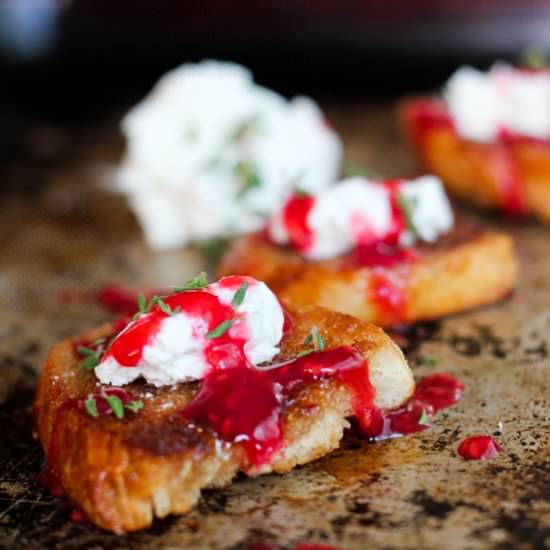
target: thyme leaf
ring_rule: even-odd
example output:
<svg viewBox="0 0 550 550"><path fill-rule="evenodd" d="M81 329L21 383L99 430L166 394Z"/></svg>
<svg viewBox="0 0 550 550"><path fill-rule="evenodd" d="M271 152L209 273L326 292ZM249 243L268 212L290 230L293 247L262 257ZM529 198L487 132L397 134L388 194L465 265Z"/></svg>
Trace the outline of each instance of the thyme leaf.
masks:
<svg viewBox="0 0 550 550"><path fill-rule="evenodd" d="M235 307L239 306L243 303L249 284L245 282L239 288L235 294L232 300L231 305Z"/></svg>
<svg viewBox="0 0 550 550"><path fill-rule="evenodd" d="M405 197L402 193L398 193L396 197L397 204L401 211L404 217L407 228L414 237L418 236L418 231L414 223L413 214L414 210L416 206L416 200Z"/></svg>
<svg viewBox="0 0 550 550"><path fill-rule="evenodd" d="M429 423L429 417L424 408L418 421L418 424L421 425L428 425Z"/></svg>
<svg viewBox="0 0 550 550"><path fill-rule="evenodd" d="M84 402L85 409L88 414L92 417L95 418L99 417L99 413L97 409L97 406L94 395L90 395Z"/></svg>
<svg viewBox="0 0 550 550"><path fill-rule="evenodd" d="M206 334L206 338L213 339L220 337L226 333L230 328L234 322L234 318L230 320L225 320L212 330Z"/></svg>
<svg viewBox="0 0 550 550"><path fill-rule="evenodd" d="M179 292L203 288L208 284L207 280L207 276L205 272L201 272L197 277L193 278L186 282L184 286L178 287L174 287L174 292Z"/></svg>
<svg viewBox="0 0 550 550"><path fill-rule="evenodd" d="M139 400L135 400L128 402L124 407L132 412L136 413L144 407L144 405L143 401Z"/></svg>
<svg viewBox="0 0 550 550"><path fill-rule="evenodd" d="M124 417L124 408L123 404L121 400L118 396L112 395L106 395L105 399L111 408L116 418L121 419Z"/></svg>

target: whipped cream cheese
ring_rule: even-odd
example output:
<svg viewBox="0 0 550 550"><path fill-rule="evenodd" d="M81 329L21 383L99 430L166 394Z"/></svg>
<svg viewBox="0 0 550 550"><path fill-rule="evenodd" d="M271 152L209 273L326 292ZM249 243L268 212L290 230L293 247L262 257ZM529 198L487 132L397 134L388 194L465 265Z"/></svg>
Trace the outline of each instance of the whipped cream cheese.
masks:
<svg viewBox="0 0 550 550"><path fill-rule="evenodd" d="M424 176L414 180L373 181L360 177L346 179L334 186L319 192L311 198L311 206L301 223L310 234L310 239L307 245L299 250L304 257L311 260L327 259L346 253L358 245L365 245L385 240L397 230L399 243L404 246L410 246L418 239L430 242L435 241L439 235L450 230L454 223L453 213L441 182L436 176ZM293 244L290 225L294 225L296 220L289 219L287 207L292 197L284 207L271 218L268 225L268 234L272 241L282 245ZM400 196L407 205L408 214L415 229L415 234L405 228L396 227L394 208L395 196Z"/></svg>
<svg viewBox="0 0 550 550"><path fill-rule="evenodd" d="M126 154L116 173L117 187L125 193L150 245L159 249L174 247L194 241L259 229L265 218L279 207L291 188L297 185L312 193L335 181L340 169L342 146L337 134L328 126L318 106L311 99L300 97L289 101L271 90L254 84L251 73L240 65L211 61L195 64L185 64L164 75L147 97L127 114L122 123L122 130L127 140Z"/></svg>
<svg viewBox="0 0 550 550"><path fill-rule="evenodd" d="M160 326L143 348L139 362L134 366L126 366L120 363L107 351L94 372L101 383L121 386L142 377L148 382L158 387L186 381L201 379L212 367L205 352L211 340L207 339L208 323L204 317L194 316L182 311L163 317ZM216 296L221 304L232 307L238 321L233 324L227 333L232 337L245 339L244 352L249 362L255 365L271 360L279 351L278 345L283 335L284 314L277 298L265 284L249 277L226 277L218 282L207 286L203 291ZM242 303L238 305L232 304L235 294L244 282L248 284ZM143 322L141 316L127 326L116 338L122 338L136 323Z"/></svg>
<svg viewBox="0 0 550 550"><path fill-rule="evenodd" d="M521 70L502 63L496 63L485 73L471 67L462 67L453 74L445 86L443 95L458 132L465 138L481 142L491 142L496 140L503 131L540 139L550 139L550 71L545 70L537 71Z"/></svg>

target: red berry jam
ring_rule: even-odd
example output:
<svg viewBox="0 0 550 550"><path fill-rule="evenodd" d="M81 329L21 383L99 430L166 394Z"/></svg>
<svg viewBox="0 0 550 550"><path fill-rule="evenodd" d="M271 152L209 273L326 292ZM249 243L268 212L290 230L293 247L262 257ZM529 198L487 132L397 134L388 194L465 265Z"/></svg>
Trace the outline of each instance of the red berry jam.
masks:
<svg viewBox="0 0 550 550"><path fill-rule="evenodd" d="M374 410L372 422L364 434L377 440L423 431L431 427L433 416L440 410L452 406L460 400L463 390L463 384L446 373L439 373L422 378L417 384L413 396L400 408L387 411Z"/></svg>
<svg viewBox="0 0 550 550"><path fill-rule="evenodd" d="M501 452L502 448L491 436L484 435L466 437L460 444L458 448L458 454L466 460L482 460L491 459L497 456Z"/></svg>
<svg viewBox="0 0 550 550"><path fill-rule="evenodd" d="M284 207L283 214L283 221L285 225L290 243L299 251L304 252L313 245L313 234L308 224L307 218L315 203L315 199L312 195L302 194L294 194L287 202Z"/></svg>
<svg viewBox="0 0 550 550"><path fill-rule="evenodd" d="M160 329L163 320L170 315L157 304L151 311L142 315L127 326L114 340L106 352L105 357L111 356L121 365L125 367L134 367L140 362L144 348L154 337ZM204 290L177 292L165 298L164 303L173 311L180 311L192 317L202 319L206 324L208 332L212 331L224 323L236 320L236 313L232 307L221 303L218 297ZM217 338L205 339L204 352L207 362L220 368L227 368L242 362L244 357L244 347L247 337L245 328L241 323L238 330L227 330ZM236 291L243 280L238 277L230 277L226 284L236 284Z"/></svg>
<svg viewBox="0 0 550 550"><path fill-rule="evenodd" d="M283 414L286 401L297 391L305 385L318 380L335 379L349 387L354 396L354 409L359 422L367 429L370 424L374 390L368 378L368 368L362 355L351 347L341 347L301 357L275 368L261 369L252 367L244 362L234 368L226 370L212 369L204 379L199 393L182 412L183 416L194 424L210 428L223 440L229 443L241 443L246 451L249 463L259 465L269 460L282 444L284 435Z"/></svg>
<svg viewBox="0 0 550 550"><path fill-rule="evenodd" d="M488 168L495 179L500 193L503 209L510 214L515 215L522 213L525 208L523 201L522 183L515 157L513 147L522 142L540 143L539 141L528 137L515 134L504 128L500 132L499 138L495 142L487 144L479 144L480 148L489 153L490 164ZM409 102L406 108L413 123L414 139L418 156L429 169L429 165L426 161L426 150L428 138L434 132L442 129L453 134L457 140L462 140L457 131L452 118L443 102L423 99Z"/></svg>

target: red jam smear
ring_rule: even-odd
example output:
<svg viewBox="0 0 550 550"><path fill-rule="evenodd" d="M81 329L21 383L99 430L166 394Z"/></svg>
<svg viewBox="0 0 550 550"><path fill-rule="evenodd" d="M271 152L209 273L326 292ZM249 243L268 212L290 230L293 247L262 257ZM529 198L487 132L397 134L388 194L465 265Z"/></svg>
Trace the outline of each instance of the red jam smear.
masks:
<svg viewBox="0 0 550 550"><path fill-rule="evenodd" d="M391 223L388 235L382 240L365 244L359 244L355 249L352 256L353 265L372 268L368 291L368 299L376 304L381 315L392 323L403 322L406 318L407 302L406 285L411 263L420 256L418 251L412 247L404 248L399 246L399 238L407 229L407 222L403 210L400 206L398 201L401 184L400 180L386 180L379 183L388 191L391 205Z"/></svg>
<svg viewBox="0 0 550 550"><path fill-rule="evenodd" d="M438 411L456 404L462 397L464 386L459 380L446 373L437 373L423 378L418 382L414 393L404 405L397 409L386 411L374 410L371 425L363 433L368 437L378 440L424 431L431 426L433 417Z"/></svg>
<svg viewBox="0 0 550 550"><path fill-rule="evenodd" d="M486 147L490 154L492 168L501 196L503 209L509 214L518 215L525 211L522 189L523 186L512 148L515 144L522 143L543 144L548 145L550 141L546 140L541 140L519 135L502 128L496 141L492 143L479 145ZM415 135L415 145L417 155L426 166L426 142L430 133L435 130L444 129L453 133L457 140L465 139L458 134L454 122L445 105L442 101L423 99L408 102L406 107L413 122L413 131Z"/></svg>
<svg viewBox="0 0 550 550"><path fill-rule="evenodd" d="M362 354L350 347L340 347L298 358L280 366L263 369L252 367L245 362L229 370L211 370L203 381L198 394L182 411L182 415L193 424L212 429L223 442L243 444L250 464L259 465L267 461L281 448L284 436L282 419L286 400L306 384L319 380L334 379L344 383L352 391L354 398L354 410L360 424L366 429L370 426L372 403L375 391L368 378L368 369Z"/></svg>
<svg viewBox="0 0 550 550"><path fill-rule="evenodd" d="M131 322L114 340L106 352L104 357L112 356L123 367L134 367L140 362L144 348L154 337L160 329L162 322L169 315L156 304L150 312L142 315L137 319ZM221 303L218 297L204 290L178 292L164 298L164 302L174 311L178 310L192 317L200 319L206 324L208 333L226 321L234 320L236 316L234 309L230 306ZM219 368L228 368L240 363L244 358L244 347L247 337L245 327L240 323L235 323L232 328L220 336L212 339L205 339L204 353L207 361L210 365L215 365ZM228 277L221 280L218 284L237 291L240 285L246 280L250 284L254 284L252 279L240 277Z"/></svg>
<svg viewBox="0 0 550 550"><path fill-rule="evenodd" d="M315 197L307 194L294 194L286 203L283 210L283 221L287 231L289 240L294 247L301 252L308 250L312 246L314 236L308 224L307 218L315 202Z"/></svg>
<svg viewBox="0 0 550 550"><path fill-rule="evenodd" d="M466 460L485 460L494 458L501 452L502 448L491 436L484 435L466 437L460 444L458 448L458 454Z"/></svg>

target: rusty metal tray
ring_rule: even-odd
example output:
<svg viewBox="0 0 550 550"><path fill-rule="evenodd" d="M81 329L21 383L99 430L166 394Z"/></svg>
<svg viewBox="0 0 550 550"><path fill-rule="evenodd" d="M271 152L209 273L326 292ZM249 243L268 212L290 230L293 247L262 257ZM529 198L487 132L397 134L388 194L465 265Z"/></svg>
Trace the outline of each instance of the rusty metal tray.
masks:
<svg viewBox="0 0 550 550"><path fill-rule="evenodd" d="M109 316L100 306L86 300L64 301L58 295L68 289L90 290L108 282L147 287L161 287L195 274L203 261L195 250L155 254L144 247L139 231L123 200L96 187L99 172L119 156L121 143L110 121L80 129L29 126L25 134L26 156L8 161L0 169L3 185L9 189L0 202L0 430L0 548L86 548L245 549L257 541L285 549L306 541L333 545L343 549L542 549L550 546L550 229L529 221L505 221L498 217L472 213L489 226L506 227L515 237L522 270L520 284L514 295L498 304L416 328L409 336L408 355L412 365L419 354L438 357L437 367L415 367L418 376L437 369L459 376L467 387L462 402L439 415L432 430L404 438L373 444L348 436L338 452L283 476L272 475L253 480L242 477L226 490L206 492L198 507L186 516L157 521L151 529L121 538L69 520L70 507L63 500L50 496L35 482L44 456L31 436L31 404L37 371L51 343L99 323ZM413 172L412 160L395 132L390 104L333 106L325 105L332 121L344 137L349 157L387 176ZM465 436L477 432L493 433L503 445L503 452L491 461L467 462L456 455L457 444Z"/></svg>

